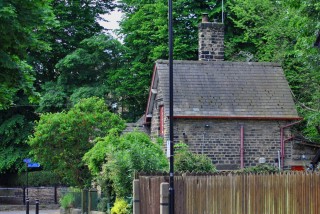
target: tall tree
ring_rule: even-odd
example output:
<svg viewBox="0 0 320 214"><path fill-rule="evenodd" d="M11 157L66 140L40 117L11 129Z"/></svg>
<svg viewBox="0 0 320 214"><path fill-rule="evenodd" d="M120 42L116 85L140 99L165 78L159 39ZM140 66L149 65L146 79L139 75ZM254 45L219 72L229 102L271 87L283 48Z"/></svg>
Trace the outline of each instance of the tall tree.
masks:
<svg viewBox="0 0 320 214"><path fill-rule="evenodd" d="M29 143L32 149L31 152L40 163L43 164L46 169L52 170L65 179L65 182L71 185L81 186L90 184L90 174L87 168L82 161L82 156L94 146L94 139L97 137L103 137L107 135L108 131L112 128L117 128L121 131L125 127L124 122L120 117L108 111L108 106L104 104L104 100L93 97L87 99L83 99L68 111L66 112L42 114L39 121L36 125L34 135L29 139Z"/></svg>
<svg viewBox="0 0 320 214"><path fill-rule="evenodd" d="M54 22L54 16L51 9L49 0L24 1L20 0L5 0L0 2L0 71L0 110L7 108L13 104L13 100L17 92L21 90L30 97L31 102L35 96L33 86L34 74L30 65L26 62L27 54L31 51L40 51L38 52L49 50L49 46L38 37L39 33L47 30L53 26Z"/></svg>
<svg viewBox="0 0 320 214"><path fill-rule="evenodd" d="M227 56L231 59L258 61L269 61L281 63L286 75L293 93L300 114L305 117L305 128L301 131L312 140L320 141L320 105L319 107L320 93L319 62L320 58L319 51L313 47L316 33L319 29L319 25L320 3L314 0L298 1L250 0L235 0L229 2L228 6L229 12L229 17L233 24L233 30L236 34L229 37L226 44L226 48Z"/></svg>
<svg viewBox="0 0 320 214"><path fill-rule="evenodd" d="M53 112L60 111L78 102L80 99L95 96L105 99L110 106L118 101L119 101L115 92L116 82L111 81L111 75L125 63L122 56L124 55L125 50L121 43L108 35L102 34L98 34L82 41L77 49L69 54L58 62L55 68L59 73L58 80L47 82L41 86L44 92L40 100L38 111L43 112Z"/></svg>
<svg viewBox="0 0 320 214"><path fill-rule="evenodd" d="M56 64L63 58L78 48L81 41L85 39L89 38L103 30L103 27L99 25L100 15L101 14L109 13L113 8L112 0L99 0L95 1L83 0L52 0L51 5L59 23L59 25L49 29L38 36L51 45L51 51L38 51L32 52L32 56L29 60L32 62L37 72L38 77L37 77L39 84L47 81L51 81L55 79L59 76L59 72L55 68Z"/></svg>
<svg viewBox="0 0 320 214"><path fill-rule="evenodd" d="M38 117L34 113L34 108L29 104L37 102L38 96L33 85L35 78L35 74L33 69L27 61L28 55L31 51L46 51L50 50L50 46L37 36L43 32L55 26L55 18L51 9L49 0L36 0L32 1L10 0L4 0L0 2L0 98L0 173L11 172L15 172L21 170L22 164L22 159L26 157L28 152L28 147L26 143L27 138L33 127L33 121Z"/></svg>

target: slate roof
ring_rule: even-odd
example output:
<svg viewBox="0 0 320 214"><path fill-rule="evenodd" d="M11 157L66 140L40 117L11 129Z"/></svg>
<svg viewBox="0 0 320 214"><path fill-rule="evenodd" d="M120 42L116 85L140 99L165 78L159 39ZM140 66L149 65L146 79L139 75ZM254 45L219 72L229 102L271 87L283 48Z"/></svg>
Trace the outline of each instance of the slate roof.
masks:
<svg viewBox="0 0 320 214"><path fill-rule="evenodd" d="M288 83L279 64L272 63L242 62L228 62L224 61L220 62L188 61L174 61L174 116L215 117L242 117L265 118L270 117L274 118L299 119L293 100ZM155 66L154 77L151 88L162 90L166 115L168 115L169 109L169 70L168 61L162 60L158 60ZM151 90L146 114L151 115L154 96L151 96Z"/></svg>

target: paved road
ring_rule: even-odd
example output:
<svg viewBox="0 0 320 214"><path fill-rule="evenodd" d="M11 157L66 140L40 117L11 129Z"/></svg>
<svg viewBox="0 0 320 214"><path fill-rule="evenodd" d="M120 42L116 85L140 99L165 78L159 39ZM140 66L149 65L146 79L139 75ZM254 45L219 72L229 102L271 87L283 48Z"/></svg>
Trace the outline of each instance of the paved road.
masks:
<svg viewBox="0 0 320 214"><path fill-rule="evenodd" d="M58 210L39 210L39 214L60 214L60 211ZM24 211L0 211L0 214L26 214L26 213L25 209ZM29 214L35 214L35 210L31 210L30 209Z"/></svg>

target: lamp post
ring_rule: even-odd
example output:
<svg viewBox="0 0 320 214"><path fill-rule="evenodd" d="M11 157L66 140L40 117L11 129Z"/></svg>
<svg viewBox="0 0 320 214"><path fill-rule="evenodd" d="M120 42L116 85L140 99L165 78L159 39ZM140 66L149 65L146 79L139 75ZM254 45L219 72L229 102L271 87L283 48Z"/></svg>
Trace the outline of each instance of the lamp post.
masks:
<svg viewBox="0 0 320 214"><path fill-rule="evenodd" d="M172 0L168 0L168 9L169 7L168 16L168 22L169 50L169 121L169 128L170 138L169 136L170 144L170 157L169 184L169 214L174 214L174 170L173 166L174 162L174 150L173 143L174 145L173 138L174 140L173 127L173 36L172 15Z"/></svg>

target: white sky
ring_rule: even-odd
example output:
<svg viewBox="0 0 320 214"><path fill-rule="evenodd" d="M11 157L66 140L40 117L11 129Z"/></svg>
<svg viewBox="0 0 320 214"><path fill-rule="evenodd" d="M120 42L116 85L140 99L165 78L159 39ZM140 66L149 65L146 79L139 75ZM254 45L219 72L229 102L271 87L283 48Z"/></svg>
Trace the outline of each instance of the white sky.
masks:
<svg viewBox="0 0 320 214"><path fill-rule="evenodd" d="M106 30L109 33L114 36L114 37L119 39L117 35L115 34L115 30L119 29L119 21L121 20L122 14L121 12L116 10L108 14L100 15L108 22L104 22L100 21L99 24L103 26Z"/></svg>

